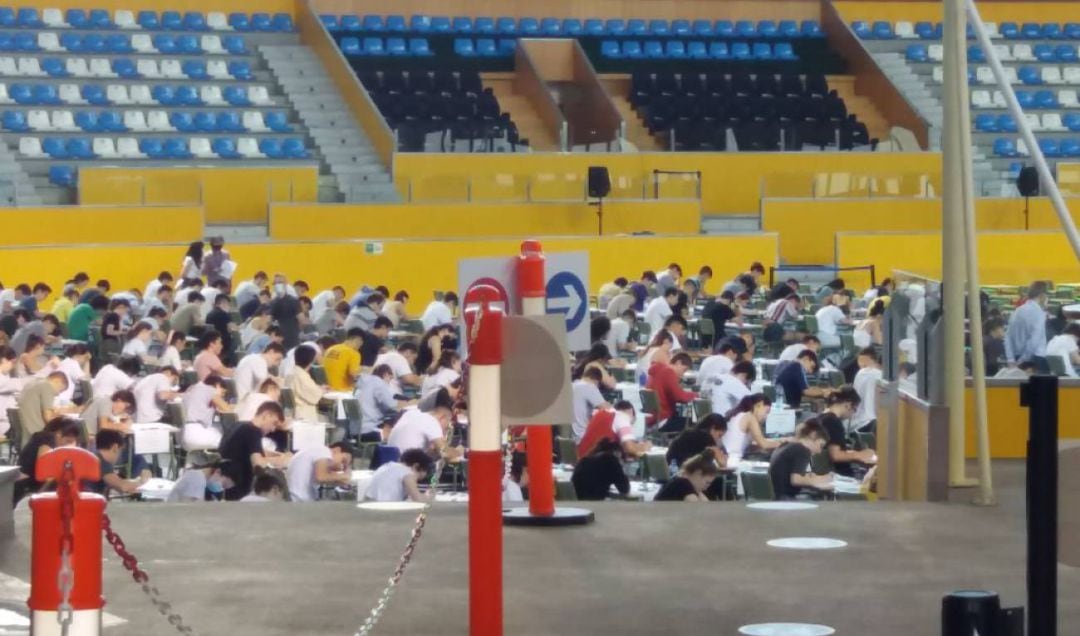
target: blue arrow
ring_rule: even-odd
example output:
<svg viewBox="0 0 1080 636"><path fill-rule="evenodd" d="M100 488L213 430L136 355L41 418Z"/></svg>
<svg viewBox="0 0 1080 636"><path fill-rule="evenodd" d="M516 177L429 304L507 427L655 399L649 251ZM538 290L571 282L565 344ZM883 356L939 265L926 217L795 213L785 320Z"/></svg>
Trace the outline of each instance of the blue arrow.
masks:
<svg viewBox="0 0 1080 636"><path fill-rule="evenodd" d="M566 322L567 330L572 332L581 325L588 312L587 292L581 280L574 273L564 271L556 274L548 282L546 287L547 303L547 313L564 315Z"/></svg>

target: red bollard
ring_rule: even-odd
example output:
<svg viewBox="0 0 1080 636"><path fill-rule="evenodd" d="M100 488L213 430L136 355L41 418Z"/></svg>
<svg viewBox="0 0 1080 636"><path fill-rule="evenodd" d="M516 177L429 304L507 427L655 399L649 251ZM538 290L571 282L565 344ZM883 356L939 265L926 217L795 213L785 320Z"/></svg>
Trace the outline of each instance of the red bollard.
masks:
<svg viewBox="0 0 1080 636"><path fill-rule="evenodd" d="M69 636L98 636L101 631L101 620L104 601L102 593L102 523L106 500L101 495L79 492L82 480L97 482L100 478L100 462L93 453L80 448L60 448L47 453L38 459L35 476L38 481L55 480L59 486L57 492L33 495L30 502L32 514L31 594L28 603L31 614L31 636L56 636L62 633L61 620L70 615ZM65 550L70 570L68 600L71 614L62 610L64 599L59 576L65 564Z"/></svg>
<svg viewBox="0 0 1080 636"><path fill-rule="evenodd" d="M536 424L526 427L527 468L529 479L529 513L537 517L550 517L555 514L554 483L552 476L552 460L553 442L551 426L543 424ZM522 301L522 316L541 316L546 314L545 259L540 241L529 240L522 242L517 270L517 282Z"/></svg>
<svg viewBox="0 0 1080 636"><path fill-rule="evenodd" d="M502 325L503 311L491 307L491 302L502 301L499 292L488 285L479 285L468 290L464 299L466 332L469 343L469 436L470 440L468 488L469 492L469 623L471 636L501 636L503 632L502 564L503 556L502 533L502 503L503 459L501 448L501 397Z"/></svg>

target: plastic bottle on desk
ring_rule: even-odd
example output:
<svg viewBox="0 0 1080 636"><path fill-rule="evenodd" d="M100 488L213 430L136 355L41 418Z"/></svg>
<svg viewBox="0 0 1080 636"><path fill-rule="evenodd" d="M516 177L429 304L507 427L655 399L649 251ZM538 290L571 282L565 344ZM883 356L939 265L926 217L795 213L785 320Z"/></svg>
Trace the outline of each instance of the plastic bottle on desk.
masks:
<svg viewBox="0 0 1080 636"><path fill-rule="evenodd" d="M774 402L772 407L776 410L783 410L786 406L786 398L784 390L782 386L777 385L776 388Z"/></svg>

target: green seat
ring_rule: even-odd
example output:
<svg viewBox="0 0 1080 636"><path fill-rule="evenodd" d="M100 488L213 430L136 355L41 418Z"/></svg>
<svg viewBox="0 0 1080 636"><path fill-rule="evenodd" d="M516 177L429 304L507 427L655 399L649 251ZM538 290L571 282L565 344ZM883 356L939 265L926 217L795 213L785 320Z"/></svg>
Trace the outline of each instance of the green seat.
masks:
<svg viewBox="0 0 1080 636"><path fill-rule="evenodd" d="M182 430L183 427L186 422L186 418L182 403L171 402L166 405L166 413L167 423Z"/></svg>
<svg viewBox="0 0 1080 636"><path fill-rule="evenodd" d="M643 346L647 346L651 339L651 326L647 323L639 321L636 326L635 330L637 335L637 342Z"/></svg>
<svg viewBox="0 0 1080 636"><path fill-rule="evenodd" d="M712 407L711 400L704 398L700 398L693 401L692 405L694 420L699 422L712 413Z"/></svg>
<svg viewBox="0 0 1080 636"><path fill-rule="evenodd" d="M414 334L422 335L425 330L422 321L418 320L408 320L401 322L400 327L401 330Z"/></svg>
<svg viewBox="0 0 1080 636"><path fill-rule="evenodd" d="M8 463L13 464L17 463L18 457L22 444L22 434L23 430L22 426L20 413L18 408L8 408L7 412L10 428L7 434L8 455L9 453Z"/></svg>
<svg viewBox="0 0 1080 636"><path fill-rule="evenodd" d="M318 385L323 386L327 384L327 378L325 370L322 366L316 365L312 365L309 370L312 380Z"/></svg>
<svg viewBox="0 0 1080 636"><path fill-rule="evenodd" d="M659 404L657 395L655 391L648 389L640 389L639 394L642 406L642 412L657 418L659 412Z"/></svg>
<svg viewBox="0 0 1080 636"><path fill-rule="evenodd" d="M222 439L230 435L235 428L239 425L238 417L236 413L218 413L217 418L222 430Z"/></svg>
<svg viewBox="0 0 1080 636"><path fill-rule="evenodd" d="M577 501L576 491L571 481L555 481L555 499L559 501Z"/></svg>
<svg viewBox="0 0 1080 636"><path fill-rule="evenodd" d="M1065 364L1064 358L1058 355L1047 355L1046 358L1051 373L1057 376L1066 376L1068 373Z"/></svg>
<svg viewBox="0 0 1080 636"><path fill-rule="evenodd" d="M770 476L767 472L747 471L741 472L741 477L745 498L749 501L771 501L776 499Z"/></svg>
<svg viewBox="0 0 1080 636"><path fill-rule="evenodd" d="M664 455L650 453L644 455L642 465L643 479L659 483L665 483L670 479L669 468Z"/></svg>
<svg viewBox="0 0 1080 636"><path fill-rule="evenodd" d="M833 464L827 450L826 450L811 457L811 471L818 475L825 475L831 473L833 469Z"/></svg>
<svg viewBox="0 0 1080 636"><path fill-rule="evenodd" d="M700 319L697 323L698 332L700 336L700 341L703 346L711 345L713 343L715 334L715 323L710 319Z"/></svg>
<svg viewBox="0 0 1080 636"><path fill-rule="evenodd" d="M572 438L561 437L555 437L561 463L565 464L576 465L578 460L577 451L577 447Z"/></svg>
<svg viewBox="0 0 1080 636"><path fill-rule="evenodd" d="M876 451L876 435L872 433L854 432L852 435L854 439L854 447L858 450L871 449Z"/></svg>
<svg viewBox="0 0 1080 636"><path fill-rule="evenodd" d="M350 433L354 432L359 435L362 423L362 415L360 403L358 399L344 399L341 402L347 424L347 429ZM337 415L332 414L331 420Z"/></svg>
<svg viewBox="0 0 1080 636"><path fill-rule="evenodd" d="M293 417L295 412L295 396L293 390L288 388L282 388L280 391L280 401L282 408L289 417Z"/></svg>
<svg viewBox="0 0 1080 636"><path fill-rule="evenodd" d="M610 372L617 382L635 382L635 371L624 368L612 367Z"/></svg>

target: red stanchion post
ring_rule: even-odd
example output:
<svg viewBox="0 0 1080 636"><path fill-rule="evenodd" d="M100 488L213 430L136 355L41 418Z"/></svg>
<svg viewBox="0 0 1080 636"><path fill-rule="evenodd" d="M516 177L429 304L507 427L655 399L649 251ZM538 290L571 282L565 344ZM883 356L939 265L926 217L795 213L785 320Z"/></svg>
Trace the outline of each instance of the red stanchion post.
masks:
<svg viewBox="0 0 1080 636"><path fill-rule="evenodd" d="M32 516L31 593L27 603L31 613L31 636L55 636L65 633L71 636L98 636L101 632L101 620L104 601L102 594L102 522L106 501L101 495L79 492L82 480L97 482L100 478L100 464L96 456L86 450L77 448L61 448L49 452L38 459L35 478L39 481L55 480L58 486L56 492L33 495L30 502Z"/></svg>
<svg viewBox="0 0 1080 636"><path fill-rule="evenodd" d="M498 290L488 285L479 285L468 290L465 300L467 337L469 341L469 384L468 393L470 450L469 457L469 623L471 636L501 636L503 632L503 587L502 502L503 456L501 448L501 400L502 324L503 312L490 306L492 302L502 302Z"/></svg>
<svg viewBox="0 0 1080 636"><path fill-rule="evenodd" d="M552 476L552 455L553 447L552 430L549 425L537 424L526 427L526 440L527 468L529 479L529 511L532 516L549 517L555 514L554 483ZM540 316L546 313L545 259L540 241L528 240L522 242L517 269L518 290L522 300L522 316Z"/></svg>

